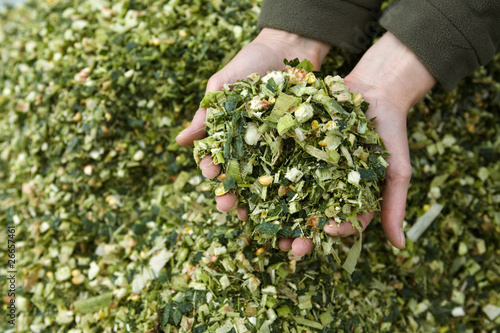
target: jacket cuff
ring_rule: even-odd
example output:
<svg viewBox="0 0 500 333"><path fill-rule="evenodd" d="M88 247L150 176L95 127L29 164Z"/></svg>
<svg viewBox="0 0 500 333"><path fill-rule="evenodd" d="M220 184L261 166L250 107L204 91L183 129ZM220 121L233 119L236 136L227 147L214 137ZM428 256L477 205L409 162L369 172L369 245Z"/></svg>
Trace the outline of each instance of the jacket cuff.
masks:
<svg viewBox="0 0 500 333"><path fill-rule="evenodd" d="M380 24L394 35L416 55L435 77L442 86L448 91L454 88L460 79L476 70L480 65L479 59L472 45L465 36L447 16L429 1L400 0L387 8L380 20Z"/></svg>
<svg viewBox="0 0 500 333"><path fill-rule="evenodd" d="M353 0L347 1L333 0L263 0L261 12L258 23L260 29L267 27L291 32L306 37L322 41L331 45L335 45L352 52L358 53L367 48L371 43L372 35L376 32L377 22L381 0Z"/></svg>

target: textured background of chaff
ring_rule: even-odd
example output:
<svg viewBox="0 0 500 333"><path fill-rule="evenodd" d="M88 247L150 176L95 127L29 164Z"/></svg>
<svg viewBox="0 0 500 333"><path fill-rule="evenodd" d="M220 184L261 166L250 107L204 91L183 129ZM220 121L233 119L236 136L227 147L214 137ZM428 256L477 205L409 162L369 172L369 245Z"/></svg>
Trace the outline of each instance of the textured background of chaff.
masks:
<svg viewBox="0 0 500 333"><path fill-rule="evenodd" d="M408 122L413 171L405 227L407 232L416 224L427 227L421 235L415 231L405 250L395 250L387 243L377 220L365 232L364 247L356 270L351 277L334 264L332 257L312 258L290 265L279 251L248 242L245 231L232 216L216 212L211 194L204 189L189 148L178 147L174 138L197 108L208 78L256 34L255 23L259 14L258 2L113 1L50 1L31 2L28 8L0 12L0 253L3 264L8 259L6 225L16 225L18 283L16 292L17 332L168 331L223 332L312 330L369 332L380 331L450 332L491 331L499 326L500 301L497 288L500 278L499 152L500 58L465 79L449 94L437 87L410 112ZM334 49L324 63L323 72L345 76L357 58ZM342 257L354 239L346 239L336 248ZM7 284L2 283L2 308L6 309ZM15 330L2 320L0 328L6 332ZM4 279L7 267L1 266L0 278Z"/></svg>

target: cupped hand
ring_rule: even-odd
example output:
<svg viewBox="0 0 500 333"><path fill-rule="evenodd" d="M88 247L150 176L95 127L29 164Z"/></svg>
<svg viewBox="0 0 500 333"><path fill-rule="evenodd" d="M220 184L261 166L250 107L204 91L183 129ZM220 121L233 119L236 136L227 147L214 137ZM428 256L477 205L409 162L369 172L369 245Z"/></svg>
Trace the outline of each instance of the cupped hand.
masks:
<svg viewBox="0 0 500 333"><path fill-rule="evenodd" d="M376 116L374 125L391 155L387 159L388 165L385 185L382 192L381 219L384 231L391 244L398 248L405 248L405 237L402 227L405 214L405 206L408 187L411 176L411 168L406 128L406 118L408 110L426 94L436 82L435 78L413 53L394 36L388 32L368 50L354 69L344 80L351 92L359 92L370 105L367 115L368 120ZM235 58L209 80L206 92L221 90L224 83L230 83L256 72L263 76L269 70L284 70L283 58L309 59L318 70L329 48L326 44L283 31L264 28L257 38L238 53ZM190 125L176 139L180 145L189 145L205 136L205 109L198 109ZM313 248L312 240L304 238L285 238L280 240L279 246L282 250L289 251L297 258L311 252ZM348 222L337 225L333 220L325 228L325 232L333 236L343 237L359 232ZM214 164L209 156L201 160L199 165L205 178L215 178L220 172L220 166ZM236 197L230 193L216 198L218 210L226 212L236 205ZM367 228L375 213L366 213L358 216L363 228ZM247 213L243 207L238 207L238 218L247 219Z"/></svg>
<svg viewBox="0 0 500 333"><path fill-rule="evenodd" d="M297 58L300 60L307 59L319 70L322 61L328 52L330 47L326 44L316 40L305 38L289 32L267 28L265 27L253 41L246 46L221 70L212 76L207 83L206 92L211 92L221 90L224 84L235 82L253 73L258 73L263 76L270 70L285 70L283 61L286 58L290 60ZM196 113L189 126L177 136L176 141L182 146L192 145L194 140L199 140L206 136L205 127L206 109L200 108ZM199 166L204 176L211 179L217 176L221 169L220 165L215 165L210 157L206 156L200 161ZM228 212L236 203L236 196L230 193L216 197L217 207L221 212ZM238 206L238 215L242 220L247 218L246 210Z"/></svg>
<svg viewBox="0 0 500 333"><path fill-rule="evenodd" d="M370 105L367 114L367 119L376 118L373 124L386 146L391 155L386 159L389 165L386 171L386 179L382 194L383 199L381 203L381 220L384 231L391 244L400 249L405 248L405 237L403 229L403 223L407 193L412 171L410 160L406 126L406 119L408 111L413 105L423 98L436 82L435 78L416 56L413 52L400 42L395 36L388 32L364 54L360 61L353 70L345 79L345 83L349 88L351 92L359 92ZM303 238L295 239L282 239L279 244L282 250L292 250L293 254L300 257L312 251L313 245L311 241ZM347 221L337 226L334 221L330 221L330 225L324 227L325 232L333 236L347 236L359 232ZM374 213L366 213L358 216L362 225L365 229L373 218Z"/></svg>
<svg viewBox="0 0 500 333"><path fill-rule="evenodd" d="M392 98L377 91L368 91L363 94L364 99L371 104L367 113L367 119L376 118L373 124L386 146L391 155L385 159L389 165L386 171L385 185L382 191L381 214L382 225L385 233L391 244L400 249L405 248L405 238L402 226L405 213L405 205L407 192L412 171L409 153L406 125L406 114L409 108L401 107L392 102ZM282 239L279 244L282 251L291 249L294 255L299 257L313 251L312 241L301 238L295 239ZM351 222L344 222L339 225L331 219L329 225L324 226L324 231L331 236L345 237L359 232L352 226ZM364 230L368 226L375 213L365 213L358 216ZM345 80L346 85L350 87L358 87L357 82L354 78L348 76ZM350 89L354 92L360 92L359 88L356 90Z"/></svg>

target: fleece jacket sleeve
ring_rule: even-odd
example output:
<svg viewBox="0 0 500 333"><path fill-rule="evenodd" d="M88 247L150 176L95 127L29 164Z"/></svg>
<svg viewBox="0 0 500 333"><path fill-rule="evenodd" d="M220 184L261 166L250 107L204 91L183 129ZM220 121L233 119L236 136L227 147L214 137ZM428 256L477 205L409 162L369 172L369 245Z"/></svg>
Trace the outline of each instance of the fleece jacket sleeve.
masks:
<svg viewBox="0 0 500 333"><path fill-rule="evenodd" d="M288 31L307 37L319 40L343 48L352 52L360 52L370 45L372 36L376 31L377 21L382 0L264 0L262 6L258 24L261 29L265 27Z"/></svg>
<svg viewBox="0 0 500 333"><path fill-rule="evenodd" d="M415 53L446 90L450 90L455 87L460 79L474 72L478 67L487 63L500 51L500 0L401 0L394 3L385 10L380 20L380 24L394 35L411 50Z"/></svg>

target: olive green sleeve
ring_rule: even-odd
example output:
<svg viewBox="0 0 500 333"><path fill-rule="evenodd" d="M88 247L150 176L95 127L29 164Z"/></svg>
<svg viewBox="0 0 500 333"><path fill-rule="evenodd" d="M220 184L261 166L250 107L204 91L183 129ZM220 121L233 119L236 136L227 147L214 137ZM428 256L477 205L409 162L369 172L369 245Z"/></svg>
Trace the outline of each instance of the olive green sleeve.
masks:
<svg viewBox="0 0 500 333"><path fill-rule="evenodd" d="M380 20L380 24L394 35L404 44L415 53L446 90L454 88L460 79L474 72L478 67L487 63L500 51L500 0L401 0L394 3L385 10Z"/></svg>
<svg viewBox="0 0 500 333"><path fill-rule="evenodd" d="M359 52L365 49L370 45L372 36L376 31L380 7L382 0L264 0L262 6L258 24L259 28L267 27L295 33L341 47L352 52Z"/></svg>

